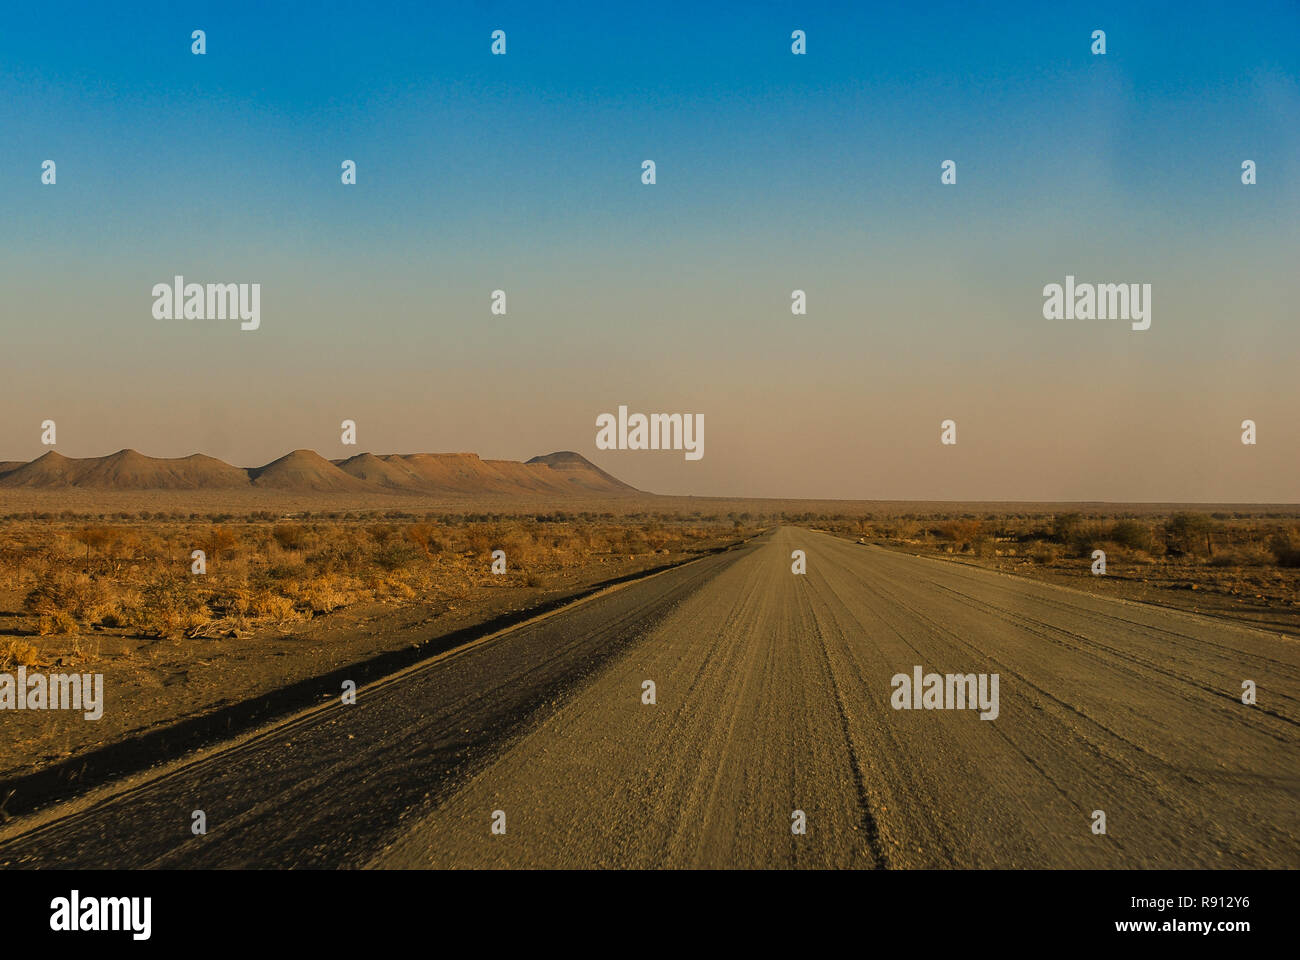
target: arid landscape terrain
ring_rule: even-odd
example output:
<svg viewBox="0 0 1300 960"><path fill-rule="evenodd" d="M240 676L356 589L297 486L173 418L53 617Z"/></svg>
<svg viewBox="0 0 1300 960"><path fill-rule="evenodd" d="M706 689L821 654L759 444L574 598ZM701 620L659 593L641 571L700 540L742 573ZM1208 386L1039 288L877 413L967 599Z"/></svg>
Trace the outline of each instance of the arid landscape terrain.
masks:
<svg viewBox="0 0 1300 960"><path fill-rule="evenodd" d="M1252 631L1252 642L1291 651L1300 636L1300 509L1284 505L973 504L744 500L661 497L635 489L570 452L527 461L485 461L471 454L354 457L336 462L302 450L256 469L240 469L203 456L160 461L126 450L107 457L73 461L50 453L28 464L0 464L0 669L105 675L104 717L90 723L72 711L6 711L0 763L0 813L20 819L54 802L337 698L343 681L361 687L498 636L523 638L533 622L563 624L587 601L616 608L639 594L618 589L635 584L656 609L677 594L653 591L654 575L687 564L684 598L736 563L717 555L748 556L741 566L765 584L772 571L789 574L789 550L774 552L773 530L786 547L832 537L854 550L880 550L1008 576L1017 624L1024 604L1036 603L1032 580L1087 593L1096 603L1137 602L1158 618L1163 607ZM546 664L560 679L520 689L566 691L667 614L636 613L626 633L583 633L588 667L521 646L526 677ZM877 590L858 555L823 546L809 564L844 567L831 581L850 605ZM918 858L880 846L878 836L862 856L925 865L943 857L931 849ZM516 725L538 705L528 700L491 702ZM398 865L458 859L464 852L423 853L409 847ZM462 750L443 776L455 779L470 755ZM750 624L783 623L785 605ZM855 862L842 846L826 849L833 862ZM737 598L734 615L744 619L747 601ZM890 561L868 562L898 577ZM1097 550L1105 552L1105 573L1098 573Z"/></svg>
<svg viewBox="0 0 1300 960"><path fill-rule="evenodd" d="M90 724L74 713L7 712L0 778L23 775L100 747L339 669L580 594L598 586L734 544L758 529L731 516L650 512L644 496L573 454L556 454L526 463L482 460L471 454L376 457L366 454L336 464L301 450L256 470L243 471L201 455L167 462L124 451L104 458L73 460L51 453L27 465L0 464L0 668L104 673L114 706ZM87 503L114 501L113 513L88 512ZM194 551L203 551L203 573L195 572Z"/></svg>

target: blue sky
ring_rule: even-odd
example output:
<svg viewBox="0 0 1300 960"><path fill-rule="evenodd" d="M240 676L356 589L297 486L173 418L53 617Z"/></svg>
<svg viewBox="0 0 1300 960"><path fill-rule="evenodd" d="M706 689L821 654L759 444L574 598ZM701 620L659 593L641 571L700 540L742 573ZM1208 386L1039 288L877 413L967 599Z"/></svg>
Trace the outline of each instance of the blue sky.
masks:
<svg viewBox="0 0 1300 960"><path fill-rule="evenodd" d="M336 457L339 418L358 417L364 448L379 452L466 449L509 458L574 448L642 487L676 493L915 498L1295 499L1300 204L1300 4L1264 2L1242 11L1225 4L653 4L314 4L295 9L230 4L14 7L0 36L0 274L10 302L0 325L9 360L0 459L39 456L38 421L58 410L67 455L98 455L126 446L169 457L199 450L248 465L304 445ZM163 327L149 315L149 288L179 272L194 280L262 282L264 328L253 335L193 322ZM704 461L594 451L594 415L618 406L705 413L711 445ZM1155 322L1142 340L1121 326L1045 324L1040 289L1065 277L1155 284ZM1203 453L1256 411L1269 426L1254 463L1210 462ZM972 443L946 462L933 447L939 417L970 422ZM500 286L511 296L507 319L487 315L488 292ZM809 317L789 316L789 291L809 291ZM941 160L958 161L958 185L939 186ZM508 55L489 55L491 30L507 31ZM358 162L357 186L338 183L342 159ZM58 162L58 185L40 185L40 161ZM1256 187L1238 181L1243 158L1259 164ZM1100 457L1153 459L1136 474ZM807 31L808 55L790 55L792 29ZM1107 31L1107 55L1088 52L1093 29ZM194 28L207 31L207 55L189 53ZM639 183L644 158L658 163L656 186Z"/></svg>

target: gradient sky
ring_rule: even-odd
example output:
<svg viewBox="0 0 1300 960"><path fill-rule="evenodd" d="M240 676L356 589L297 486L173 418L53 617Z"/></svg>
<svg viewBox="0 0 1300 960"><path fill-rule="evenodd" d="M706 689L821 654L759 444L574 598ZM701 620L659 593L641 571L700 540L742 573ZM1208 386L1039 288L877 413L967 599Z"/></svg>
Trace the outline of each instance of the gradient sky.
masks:
<svg viewBox="0 0 1300 960"><path fill-rule="evenodd" d="M334 458L357 452L469 451L510 460L570 448L643 489L676 494L829 498L1297 502L1300 484L1300 3L1264 1L1240 9L1224 3L822 4L437 4L320 3L268 11L261 4L11 5L0 38L0 406L0 460L40 456L40 421L57 420L61 454L94 457L128 446L158 457L204 452L247 467L304 446ZM178 273L196 282L261 282L262 329L245 334L234 321L155 321L150 288ZM1044 321L1041 288L1069 274L1083 281L1152 283L1152 329L1137 334L1123 321ZM623 403L634 411L704 413L706 456L595 450L595 417ZM359 422L359 448L339 444L342 418ZM942 419L958 421L958 446L938 444ZM793 288L808 291L809 316L789 314ZM508 316L488 313L492 289L508 291ZM1258 446L1239 443L1242 419L1258 422ZM357 161L358 185L339 184L341 160ZM958 185L940 186L940 162L957 161ZM508 31L508 55L488 54L495 28ZM790 55L792 29L808 32L808 55ZM1258 185L1239 183L1243 159L1257 161ZM658 184L640 184L641 160L656 160ZM194 28L207 30L207 55L189 53ZM1090 55L1092 30L1107 31L1107 55ZM44 159L58 163L58 185L39 183Z"/></svg>

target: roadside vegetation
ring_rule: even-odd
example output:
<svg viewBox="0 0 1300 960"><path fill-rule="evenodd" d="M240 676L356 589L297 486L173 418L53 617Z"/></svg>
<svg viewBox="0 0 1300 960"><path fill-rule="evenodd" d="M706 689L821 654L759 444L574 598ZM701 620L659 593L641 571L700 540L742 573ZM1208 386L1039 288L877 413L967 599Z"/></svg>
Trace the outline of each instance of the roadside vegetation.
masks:
<svg viewBox="0 0 1300 960"><path fill-rule="evenodd" d="M72 634L117 627L139 636L188 638L238 635L266 623L310 619L362 601L400 602L468 598L477 590L540 586L556 571L595 567L618 560L686 554L755 530L722 517L624 517L555 513L521 517L487 515L343 517L125 516L97 518L9 518L0 522L0 579L16 592L38 635ZM492 574L493 551L505 551L505 574ZM195 550L204 552L205 573L193 573Z"/></svg>
<svg viewBox="0 0 1300 960"><path fill-rule="evenodd" d="M1142 588L1132 596L1203 610L1233 611L1248 608L1268 608L1281 616L1255 619L1272 624L1300 624L1300 518L1294 513L1239 513L1184 510L1156 513L1106 515L1068 510L1054 513L994 513L870 515L833 519L824 525L840 536L926 555L941 556L1029 576L1090 587L1130 584ZM1105 579L1093 575L1094 550L1105 553Z"/></svg>

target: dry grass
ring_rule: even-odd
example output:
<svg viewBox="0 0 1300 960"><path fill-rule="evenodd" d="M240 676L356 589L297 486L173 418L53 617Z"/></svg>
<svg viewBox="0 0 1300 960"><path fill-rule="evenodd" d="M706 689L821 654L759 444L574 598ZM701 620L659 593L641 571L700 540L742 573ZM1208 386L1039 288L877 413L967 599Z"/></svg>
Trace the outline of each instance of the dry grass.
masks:
<svg viewBox="0 0 1300 960"><path fill-rule="evenodd" d="M822 525L843 536L920 553L947 555L1007 571L1098 585L1091 573L1094 550L1105 551L1107 580L1141 585L1143 599L1169 598L1173 592L1184 591L1197 600L1175 603L1199 609L1207 607L1207 598L1218 598L1218 611L1263 607L1280 613L1269 623L1300 623L1300 521L1295 511L1147 510L1129 513L1076 510L931 513L833 518Z"/></svg>
<svg viewBox="0 0 1300 960"><path fill-rule="evenodd" d="M611 517L559 513L528 516L481 515L266 517L135 515L110 518L7 518L0 521L0 575L17 588L39 634L79 634L95 627L122 628L142 637L175 638L240 634L263 624L308 619L363 601L402 601L462 598L483 587L541 586L549 573L628 557L687 552L703 543L748 527L731 518ZM499 549L506 552L507 573L491 574L491 553ZM192 551L205 551L206 574L192 573Z"/></svg>
<svg viewBox="0 0 1300 960"><path fill-rule="evenodd" d="M9 638L0 641L0 670L9 671L21 666L34 666L38 661L38 652L35 646L21 638Z"/></svg>
<svg viewBox="0 0 1300 960"><path fill-rule="evenodd" d="M1109 513L1072 508L979 510L978 505L952 505L931 511L869 510L858 504L814 512L773 501L762 510L624 513L568 512L529 514L302 513L297 515L145 513L89 516L70 513L0 517L0 580L17 593L35 633L76 635L98 627L121 629L142 637L240 636L262 625L310 619L361 602L456 602L500 586L539 587L558 571L662 554L680 555L729 537L747 536L779 522L817 527L859 540L958 557L1008 570L1060 576L1087 575L1093 549L1107 552L1108 575L1175 590L1200 590L1277 605L1300 606L1300 520L1294 509L1235 512L1140 508ZM207 555L207 574L191 575L191 553L198 548ZM491 575L491 553L506 551L507 574Z"/></svg>

